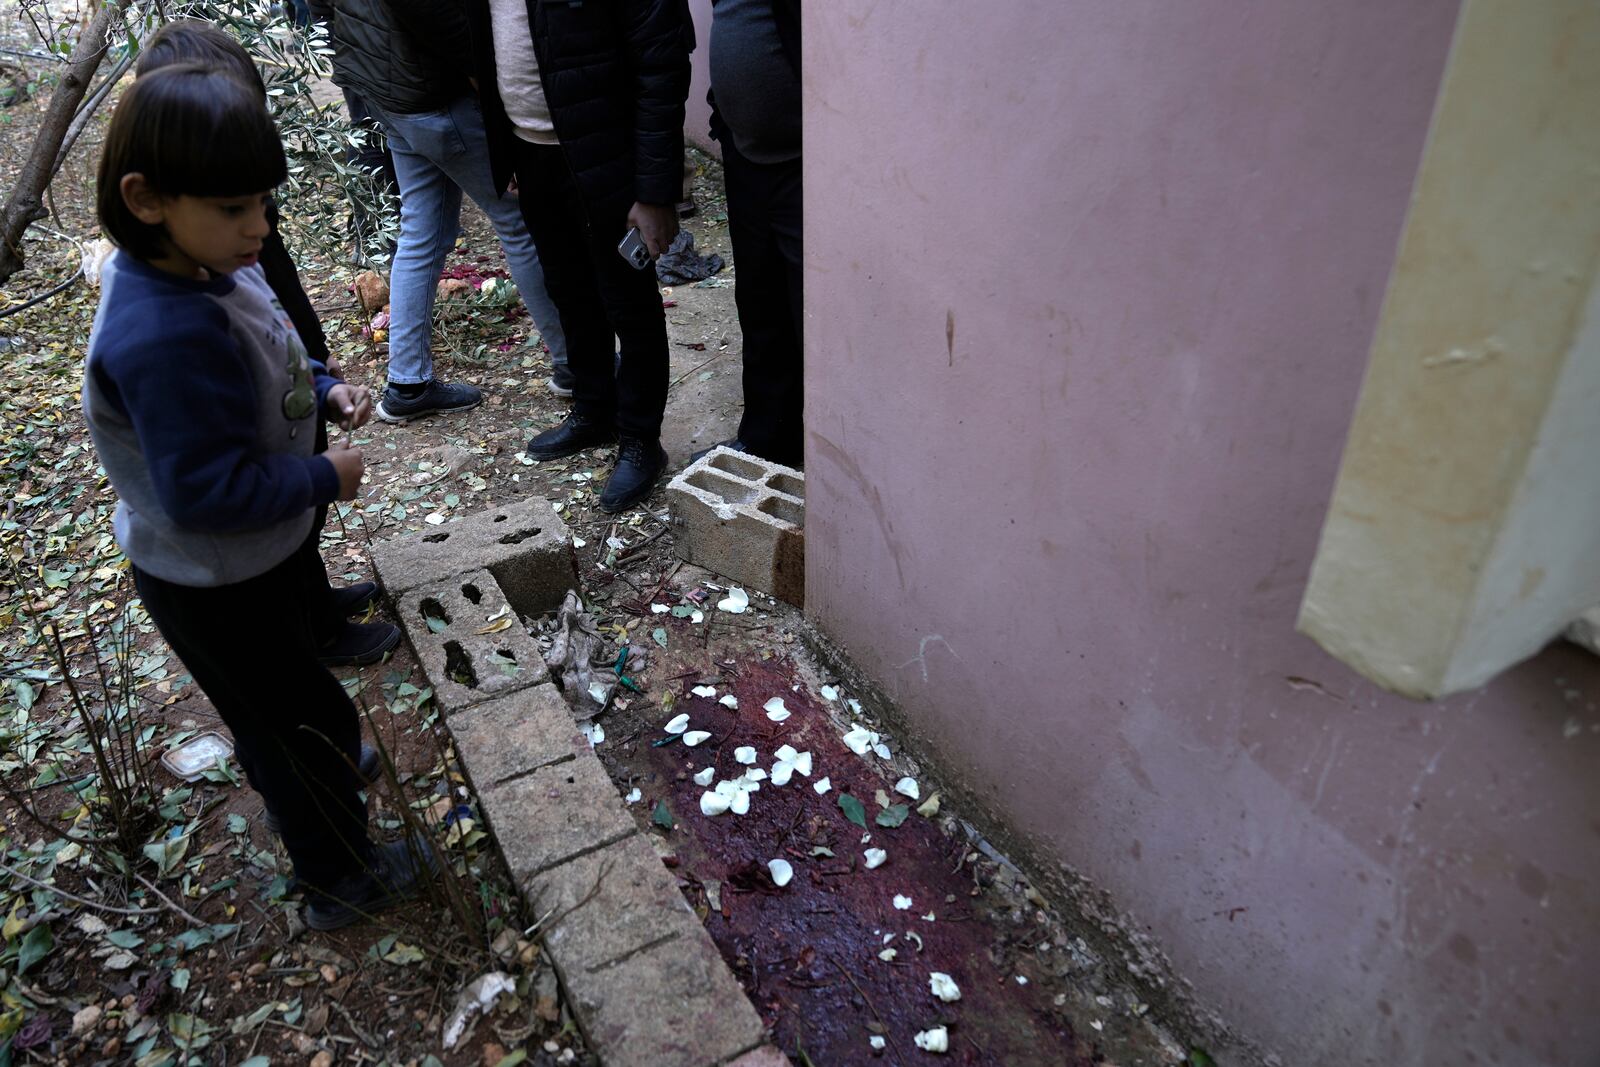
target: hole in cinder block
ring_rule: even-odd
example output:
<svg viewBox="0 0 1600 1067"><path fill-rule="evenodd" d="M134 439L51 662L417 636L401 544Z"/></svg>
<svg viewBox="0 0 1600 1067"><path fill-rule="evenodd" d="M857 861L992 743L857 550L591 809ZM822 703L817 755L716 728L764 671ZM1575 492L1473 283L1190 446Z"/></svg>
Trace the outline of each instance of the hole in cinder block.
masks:
<svg viewBox="0 0 1600 1067"><path fill-rule="evenodd" d="M575 784L575 776L568 775L566 779L568 784Z"/></svg>
<svg viewBox="0 0 1600 1067"><path fill-rule="evenodd" d="M481 603L482 597L482 593L476 585L468 582L461 587L462 594L474 605Z"/></svg>
<svg viewBox="0 0 1600 1067"><path fill-rule="evenodd" d="M804 489L804 479L787 473L778 472L770 476L766 483L768 487L787 495L803 499L805 494Z"/></svg>
<svg viewBox="0 0 1600 1067"><path fill-rule="evenodd" d="M439 543L445 541L451 535L446 532L440 532L425 535L422 540L427 543Z"/></svg>
<svg viewBox="0 0 1600 1067"><path fill-rule="evenodd" d="M477 688L478 681L470 653L466 652L458 641L446 641L444 648L446 655L445 668L447 676L459 684L472 688Z"/></svg>
<svg viewBox="0 0 1600 1067"><path fill-rule="evenodd" d="M754 499L761 491L758 487L745 484L708 470L702 470L686 478L687 484L715 495L730 504L740 504L747 503Z"/></svg>
<svg viewBox="0 0 1600 1067"><path fill-rule="evenodd" d="M443 606L436 598L426 597L421 600L419 605L420 613L432 632L440 632L450 624L452 620Z"/></svg>
<svg viewBox="0 0 1600 1067"><path fill-rule="evenodd" d="M490 655L490 659L501 673L510 676L516 676L522 669L516 659L515 655L510 649L495 649Z"/></svg>
<svg viewBox="0 0 1600 1067"><path fill-rule="evenodd" d="M499 514L501 515L496 515L492 521L496 523L506 521L507 516L503 514Z"/></svg>
<svg viewBox="0 0 1600 1067"><path fill-rule="evenodd" d="M714 457L708 462L708 466L725 471L738 477L751 480L759 480L765 472L762 466L752 461L729 454L722 454Z"/></svg>
<svg viewBox="0 0 1600 1067"><path fill-rule="evenodd" d="M777 497L769 497L756 506L758 510L793 526L803 528L804 524L804 508L788 500Z"/></svg>
<svg viewBox="0 0 1600 1067"><path fill-rule="evenodd" d="M542 532L540 527L522 529L510 534L504 535L498 539L499 543L507 545L514 545L522 543L526 539L537 536Z"/></svg>

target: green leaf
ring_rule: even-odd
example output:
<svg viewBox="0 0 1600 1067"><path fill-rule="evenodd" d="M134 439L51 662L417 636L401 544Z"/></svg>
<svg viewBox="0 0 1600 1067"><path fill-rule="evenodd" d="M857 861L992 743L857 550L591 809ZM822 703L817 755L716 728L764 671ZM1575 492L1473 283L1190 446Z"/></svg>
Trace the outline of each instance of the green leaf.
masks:
<svg viewBox="0 0 1600 1067"><path fill-rule="evenodd" d="M106 935L106 939L117 947L131 950L143 944L144 940L140 935L128 930L113 930Z"/></svg>
<svg viewBox="0 0 1600 1067"><path fill-rule="evenodd" d="M418 947L397 941L391 951L385 953L382 958L389 963L402 966L422 962L427 958L425 952Z"/></svg>
<svg viewBox="0 0 1600 1067"><path fill-rule="evenodd" d="M459 495L454 493L445 494L444 503L448 507L455 507L459 505L460 501Z"/></svg>
<svg viewBox="0 0 1600 1067"><path fill-rule="evenodd" d="M901 804L895 804L877 813L875 820L876 826L892 828L900 826L906 819L909 813L909 805Z"/></svg>
<svg viewBox="0 0 1600 1067"><path fill-rule="evenodd" d="M25 935L19 948L16 969L18 975L25 973L29 968L47 955L53 947L53 938L48 924L41 923L33 928Z"/></svg>
<svg viewBox="0 0 1600 1067"><path fill-rule="evenodd" d="M157 842L148 843L143 846L143 854L157 864L159 877L168 878L180 867L189 845L190 837L186 834L176 838L167 838Z"/></svg>
<svg viewBox="0 0 1600 1067"><path fill-rule="evenodd" d="M840 793L838 803L848 819L863 828L867 828L864 805L860 801L846 793Z"/></svg>
<svg viewBox="0 0 1600 1067"><path fill-rule="evenodd" d="M675 605L671 610L671 615L676 618L688 618L692 616L697 609L692 605L684 604Z"/></svg>
<svg viewBox="0 0 1600 1067"><path fill-rule="evenodd" d="M237 835L241 835L247 832L248 828L248 822L243 816L236 813L231 813L228 817L228 828L230 833Z"/></svg>
<svg viewBox="0 0 1600 1067"><path fill-rule="evenodd" d="M658 627L653 630L651 635L653 640L664 650L668 647L667 631L663 627Z"/></svg>
<svg viewBox="0 0 1600 1067"><path fill-rule="evenodd" d="M516 1067L526 1061L527 1057L527 1053L525 1049L519 1049L501 1058L495 1067Z"/></svg>
<svg viewBox="0 0 1600 1067"><path fill-rule="evenodd" d="M1188 1061L1188 1067L1215 1067L1215 1061L1202 1049L1195 1047L1190 1050Z"/></svg>
<svg viewBox="0 0 1600 1067"><path fill-rule="evenodd" d="M271 1059L267 1056L258 1054L242 1062L239 1067L272 1067Z"/></svg>
<svg viewBox="0 0 1600 1067"><path fill-rule="evenodd" d="M673 816L664 800L659 800L652 813L652 823L666 830L672 830L675 824Z"/></svg>
<svg viewBox="0 0 1600 1067"><path fill-rule="evenodd" d="M441 633L447 628L448 624L444 619L438 618L431 616L424 616L426 624L431 632L436 633Z"/></svg>
<svg viewBox="0 0 1600 1067"><path fill-rule="evenodd" d="M191 972L186 968L178 968L170 975L169 982L170 986L181 993L186 992L190 984Z"/></svg>
<svg viewBox="0 0 1600 1067"><path fill-rule="evenodd" d="M14 683L15 697L19 707L25 712L31 710L37 697L34 688L26 682L20 680Z"/></svg>
<svg viewBox="0 0 1600 1067"><path fill-rule="evenodd" d="M389 934L379 940L370 947L368 953L368 959L378 960L391 950L397 939L397 935Z"/></svg>

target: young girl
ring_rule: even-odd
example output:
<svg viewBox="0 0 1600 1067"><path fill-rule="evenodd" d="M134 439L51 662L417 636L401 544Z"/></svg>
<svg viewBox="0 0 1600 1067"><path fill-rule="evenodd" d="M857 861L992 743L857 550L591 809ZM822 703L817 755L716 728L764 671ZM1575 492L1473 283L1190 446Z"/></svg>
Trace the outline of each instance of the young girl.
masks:
<svg viewBox="0 0 1600 1067"><path fill-rule="evenodd" d="M200 66L176 65L140 77L119 102L108 131L98 174L98 212L103 230L121 250L107 263L85 371L83 408L98 455L120 499L112 521L147 611L233 734L239 763L272 810L300 881L307 887L307 923L314 929L335 929L415 891L424 873L405 842L379 846L369 839L350 754L359 744L358 714L340 685L318 661L310 604L324 579L312 509L356 494L364 468L360 452L347 446L314 456L318 411L359 427L371 414L368 390L338 382L313 364L258 266L271 190L286 177L286 162L275 128L258 95L231 77Z"/></svg>

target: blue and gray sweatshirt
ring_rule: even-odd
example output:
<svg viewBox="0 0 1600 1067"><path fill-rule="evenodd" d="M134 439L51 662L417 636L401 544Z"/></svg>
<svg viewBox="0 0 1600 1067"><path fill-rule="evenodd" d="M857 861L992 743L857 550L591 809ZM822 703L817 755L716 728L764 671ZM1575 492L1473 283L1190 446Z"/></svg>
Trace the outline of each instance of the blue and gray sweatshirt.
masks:
<svg viewBox="0 0 1600 1067"><path fill-rule="evenodd" d="M136 568L179 585L209 587L235 583L264 573L288 557L310 533L314 507L336 500L339 480L331 462L313 453L317 423L328 390L338 382L312 361L258 265L204 281L177 277L119 251L103 269L102 294L89 346L81 400L94 445L119 499L112 522L118 543Z"/></svg>

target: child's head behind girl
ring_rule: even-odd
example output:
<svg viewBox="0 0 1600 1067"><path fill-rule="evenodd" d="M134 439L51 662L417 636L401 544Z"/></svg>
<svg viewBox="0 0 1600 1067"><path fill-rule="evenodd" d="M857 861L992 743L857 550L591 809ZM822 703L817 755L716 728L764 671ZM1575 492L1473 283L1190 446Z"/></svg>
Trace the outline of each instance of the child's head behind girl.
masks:
<svg viewBox="0 0 1600 1067"><path fill-rule="evenodd" d="M265 100L266 90L258 69L240 42L226 31L212 23L192 18L180 18L166 24L143 45L135 69L135 77L142 77L165 67L185 63L211 67L230 75L256 91Z"/></svg>
<svg viewBox="0 0 1600 1067"><path fill-rule="evenodd" d="M229 72L184 62L140 76L119 102L107 134L98 172L98 215L108 239L128 253L168 273L196 279L225 274L253 264L268 230L266 211L272 190L287 177L287 164L279 136L260 94Z"/></svg>

